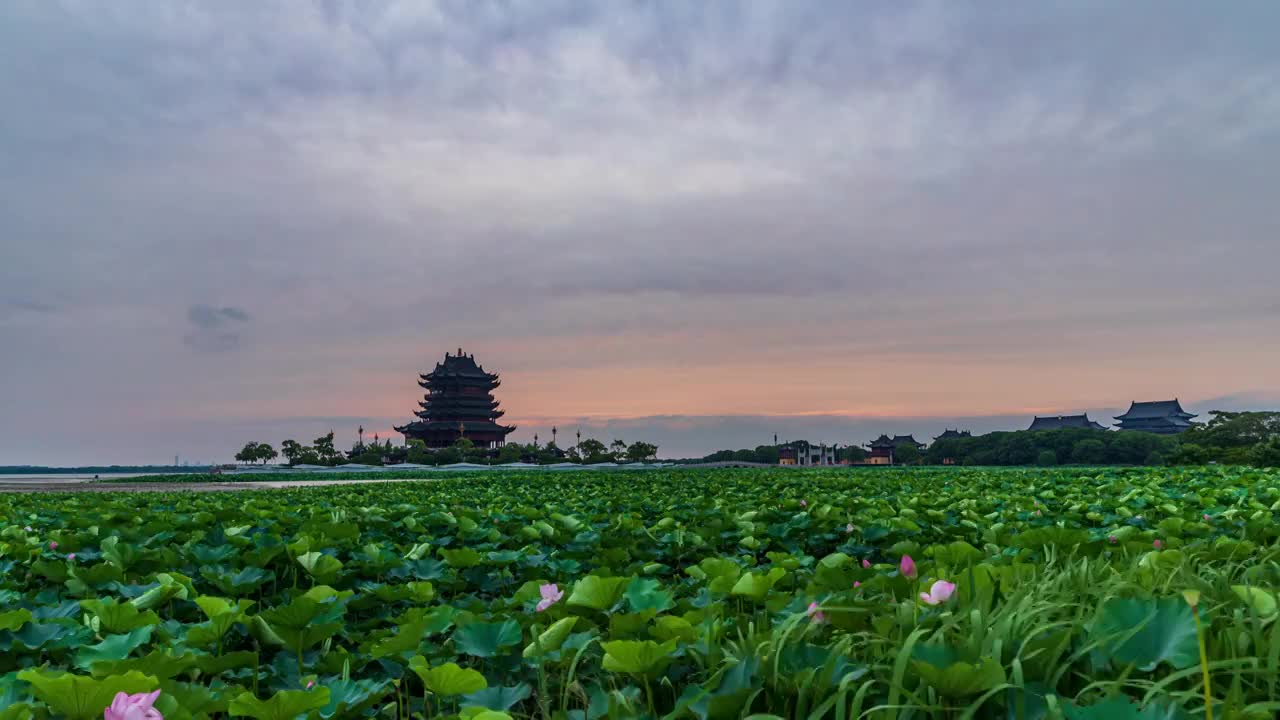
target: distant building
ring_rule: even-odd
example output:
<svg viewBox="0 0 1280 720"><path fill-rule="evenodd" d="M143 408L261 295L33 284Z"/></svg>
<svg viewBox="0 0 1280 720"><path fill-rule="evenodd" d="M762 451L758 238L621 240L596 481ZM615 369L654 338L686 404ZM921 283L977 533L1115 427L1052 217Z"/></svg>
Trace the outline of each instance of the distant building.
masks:
<svg viewBox="0 0 1280 720"><path fill-rule="evenodd" d="M779 446L779 465L822 466L838 465L836 447L823 444L815 445L804 440L795 441Z"/></svg>
<svg viewBox="0 0 1280 720"><path fill-rule="evenodd" d="M1195 424L1190 421L1197 415L1186 412L1180 405L1176 398L1168 401L1132 402L1128 412L1116 417L1118 429L1163 434L1177 434L1189 429Z"/></svg>
<svg viewBox="0 0 1280 720"><path fill-rule="evenodd" d="M481 448L499 447L504 444L506 436L515 430L515 426L504 426L495 422L503 415L492 393L500 384L499 375L485 372L475 361L474 356L464 355L460 347L456 356L446 353L444 361L437 364L432 372L420 375L419 386L428 391L415 414L420 419L394 428L407 438L422 440L428 448L448 447L461 438L467 438Z"/></svg>
<svg viewBox="0 0 1280 720"><path fill-rule="evenodd" d="M1090 420L1086 414L1078 415L1056 416L1041 417L1036 415L1028 431L1042 431L1066 429L1084 429L1107 430L1102 425Z"/></svg>
<svg viewBox="0 0 1280 720"><path fill-rule="evenodd" d="M918 449L924 449L924 444L917 442L912 435L896 435L892 438L883 434L867 445L869 452L865 464L886 465L893 465L895 451L900 447L908 444L913 445Z"/></svg>
<svg viewBox="0 0 1280 720"><path fill-rule="evenodd" d="M972 437L971 431L960 431L957 429L945 429L943 433L933 439L934 445L939 441L953 440ZM942 464L947 465L954 465L956 461L955 457L945 456L942 459Z"/></svg>

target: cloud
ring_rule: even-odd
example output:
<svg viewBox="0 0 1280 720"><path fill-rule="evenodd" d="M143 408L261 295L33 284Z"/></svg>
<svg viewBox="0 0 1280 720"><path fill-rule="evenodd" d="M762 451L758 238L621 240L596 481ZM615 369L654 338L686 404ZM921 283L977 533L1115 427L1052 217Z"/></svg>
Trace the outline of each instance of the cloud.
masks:
<svg viewBox="0 0 1280 720"><path fill-rule="evenodd" d="M89 4L58 0L0 2L0 86L8 91L0 125L0 289L23 305L0 300L0 394L24 424L0 422L0 455L24 452L38 431L73 415L96 427L119 421L123 405L138 417L123 445L149 443L177 417L398 417L415 405L414 371L461 343L507 374L511 414L577 416L848 411L975 415L1151 394L1222 395L1221 383L1274 392L1280 325L1273 269L1280 261L1272 188L1280 184L1280 51L1273 38L1280 7L1267 2L1220 9L1187 1L1150 8L1101 2L998 7L936 1L867 5L798 0L784 3L418 2L228 3L158 0ZM233 451L248 431L224 430L217 440ZM226 296L255 314L207 303Z"/></svg>
<svg viewBox="0 0 1280 720"><path fill-rule="evenodd" d="M188 310L188 322L194 329L182 338L185 344L197 350L208 352L222 352L237 349L240 345L244 325L248 323L250 318L247 312L239 308L229 306L218 308L206 305L192 305Z"/></svg>

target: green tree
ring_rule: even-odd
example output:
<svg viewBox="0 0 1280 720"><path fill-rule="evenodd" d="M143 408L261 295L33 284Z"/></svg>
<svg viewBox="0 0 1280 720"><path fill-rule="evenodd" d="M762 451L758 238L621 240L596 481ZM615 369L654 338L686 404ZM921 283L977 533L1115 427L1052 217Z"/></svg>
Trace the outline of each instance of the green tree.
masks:
<svg viewBox="0 0 1280 720"><path fill-rule="evenodd" d="M626 459L627 444L622 439L615 439L609 446L609 457L616 462L620 462Z"/></svg>
<svg viewBox="0 0 1280 720"><path fill-rule="evenodd" d="M268 443L259 443L257 450L257 459L261 461L264 465L268 462L277 458L280 454Z"/></svg>
<svg viewBox="0 0 1280 720"><path fill-rule="evenodd" d="M1052 450L1043 450L1037 457L1037 465L1043 467L1056 466L1058 461L1056 453Z"/></svg>
<svg viewBox="0 0 1280 720"><path fill-rule="evenodd" d="M592 438L588 438L580 442L578 446L579 452L582 456L585 463L598 463L607 461L609 458L606 446L600 441Z"/></svg>
<svg viewBox="0 0 1280 720"><path fill-rule="evenodd" d="M1105 462L1107 449L1105 444L1101 440L1095 439L1086 439L1078 442L1074 445L1071 456L1072 462L1079 464L1099 464Z"/></svg>
<svg viewBox="0 0 1280 720"><path fill-rule="evenodd" d="M341 459L341 455L336 449L334 443L334 432L330 431L329 433L313 441L312 446L317 457L321 464L332 465L336 465Z"/></svg>
<svg viewBox="0 0 1280 720"><path fill-rule="evenodd" d="M625 456L628 461L633 462L643 462L655 457L658 449L656 445L642 441L638 441L633 443L627 448Z"/></svg>
<svg viewBox="0 0 1280 720"><path fill-rule="evenodd" d="M238 462L247 463L257 462L259 458L259 442L252 441L247 443L240 451L236 453L235 458Z"/></svg>
<svg viewBox="0 0 1280 720"><path fill-rule="evenodd" d="M1280 467L1280 437L1271 437L1270 439L1254 446L1251 451L1248 459L1249 463L1257 467L1274 468Z"/></svg>
<svg viewBox="0 0 1280 720"><path fill-rule="evenodd" d="M838 459L842 461L847 461L851 463L859 463L865 460L868 454L865 448L855 445L850 445L843 448L839 451Z"/></svg>
<svg viewBox="0 0 1280 720"><path fill-rule="evenodd" d="M894 463L902 465L919 465L922 459L922 454L918 447L909 443L905 443L897 446L894 450Z"/></svg>
<svg viewBox="0 0 1280 720"><path fill-rule="evenodd" d="M525 450L519 443L507 443L498 449L496 461L501 464L519 462L524 454Z"/></svg>
<svg viewBox="0 0 1280 720"><path fill-rule="evenodd" d="M286 439L281 446L281 452L290 465L298 464L303 456L310 449L291 439Z"/></svg>

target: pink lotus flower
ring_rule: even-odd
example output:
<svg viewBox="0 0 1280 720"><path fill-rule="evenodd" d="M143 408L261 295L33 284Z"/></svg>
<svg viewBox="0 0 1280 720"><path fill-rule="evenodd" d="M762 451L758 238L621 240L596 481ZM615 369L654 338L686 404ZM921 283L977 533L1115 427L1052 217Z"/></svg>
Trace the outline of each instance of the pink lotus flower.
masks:
<svg viewBox="0 0 1280 720"><path fill-rule="evenodd" d="M922 601L929 605L938 605L947 601L954 593L956 589L956 585L944 580L937 580L932 585L928 593L920 592L920 597Z"/></svg>
<svg viewBox="0 0 1280 720"><path fill-rule="evenodd" d="M855 581L853 585L854 589L856 589L860 588L860 581Z"/></svg>
<svg viewBox="0 0 1280 720"><path fill-rule="evenodd" d="M309 680L306 685L305 689L309 690L313 688L315 686L315 682L313 680Z"/></svg>
<svg viewBox="0 0 1280 720"><path fill-rule="evenodd" d="M916 566L912 558L908 554L901 557L900 566L900 573L904 576L908 578L914 579L917 574Z"/></svg>
<svg viewBox="0 0 1280 720"><path fill-rule="evenodd" d="M159 689L150 693L141 693L130 695L123 692L117 693L109 707L104 710L104 720L163 720L162 714L152 706L160 694Z"/></svg>
<svg viewBox="0 0 1280 720"><path fill-rule="evenodd" d="M75 553L71 553L67 555L67 560L70 561L74 562L76 558L76 554Z"/></svg>
<svg viewBox="0 0 1280 720"><path fill-rule="evenodd" d="M817 602L811 602L808 608L807 613L812 624L821 624L826 622L826 615L821 611Z"/></svg>
<svg viewBox="0 0 1280 720"><path fill-rule="evenodd" d="M1210 521L1211 519L1210 517L1207 513L1203 515L1203 519L1206 521Z"/></svg>
<svg viewBox="0 0 1280 720"><path fill-rule="evenodd" d="M872 566L868 559L863 558L862 563L862 567L865 569L870 569Z"/></svg>
<svg viewBox="0 0 1280 720"><path fill-rule="evenodd" d="M1162 544L1161 540L1157 539L1153 541L1153 547L1158 550L1162 548Z"/></svg>
<svg viewBox="0 0 1280 720"><path fill-rule="evenodd" d="M49 548L52 550L56 550L59 544L55 541L51 541L49 544Z"/></svg>
<svg viewBox="0 0 1280 720"><path fill-rule="evenodd" d="M802 499L798 502L802 508L807 508L808 504L806 499Z"/></svg>
<svg viewBox="0 0 1280 720"><path fill-rule="evenodd" d="M542 599L537 603L536 608L538 612L544 611L563 598L564 592L560 590L556 584L544 584L540 586L540 594Z"/></svg>
<svg viewBox="0 0 1280 720"><path fill-rule="evenodd" d="M1111 544L1113 544L1117 543L1117 536L1113 535L1110 535L1108 539Z"/></svg>
<svg viewBox="0 0 1280 720"><path fill-rule="evenodd" d="M854 526L852 523L848 523L845 528L845 532L848 533L852 533L854 530Z"/></svg>

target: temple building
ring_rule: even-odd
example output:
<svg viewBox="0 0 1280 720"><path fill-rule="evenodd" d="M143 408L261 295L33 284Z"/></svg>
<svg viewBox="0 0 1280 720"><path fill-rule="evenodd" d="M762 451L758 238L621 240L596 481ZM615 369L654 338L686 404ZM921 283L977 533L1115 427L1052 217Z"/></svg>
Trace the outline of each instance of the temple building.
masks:
<svg viewBox="0 0 1280 720"><path fill-rule="evenodd" d="M1131 402L1131 406L1127 412L1120 416L1114 417L1120 430L1140 431L1161 434L1178 434L1194 426L1191 420L1197 415L1185 412L1176 398L1168 401Z"/></svg>
<svg viewBox="0 0 1280 720"><path fill-rule="evenodd" d="M1067 429L1083 429L1106 430L1104 426L1089 419L1086 413L1078 415L1035 417L1028 431L1043 431Z"/></svg>
<svg viewBox="0 0 1280 720"><path fill-rule="evenodd" d="M492 393L500 384L498 374L485 372L476 362L473 355L464 355L460 347L456 356L446 353L444 361L437 364L432 372L420 375L419 385L428 391L415 414L419 419L394 429L409 439L419 439L431 448L449 447L460 438L467 438L481 448L495 448L504 444L506 436L515 430L514 426L499 425L495 421L504 414Z"/></svg>
<svg viewBox="0 0 1280 720"><path fill-rule="evenodd" d="M890 465L894 463L894 453L900 446L910 444L921 450L925 447L922 443L917 442L912 435L896 435L892 438L883 434L867 445L869 451L865 464L884 465Z"/></svg>
<svg viewBox="0 0 1280 720"><path fill-rule="evenodd" d="M839 464L836 445L814 444L803 441L794 441L778 447L780 465L823 466L833 466Z"/></svg>
<svg viewBox="0 0 1280 720"><path fill-rule="evenodd" d="M965 438L972 438L971 431L960 431L958 429L945 429L943 433L933 438L934 445L940 441L957 440ZM944 456L942 459L942 464L947 465L952 465L956 464L956 457Z"/></svg>

